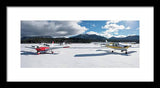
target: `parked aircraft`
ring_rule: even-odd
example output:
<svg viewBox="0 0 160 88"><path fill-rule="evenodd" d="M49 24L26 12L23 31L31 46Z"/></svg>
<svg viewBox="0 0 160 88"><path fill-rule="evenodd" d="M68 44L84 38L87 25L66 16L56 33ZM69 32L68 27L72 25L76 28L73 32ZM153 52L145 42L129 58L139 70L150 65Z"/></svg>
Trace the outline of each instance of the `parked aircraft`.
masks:
<svg viewBox="0 0 160 88"><path fill-rule="evenodd" d="M64 48L69 48L71 46L53 46L54 42L54 40L51 45L50 45L46 43L42 43L39 45L35 45L31 47L35 49L36 49L37 53L38 56L40 53L44 53L51 52L53 54L54 53L53 49Z"/></svg>
<svg viewBox="0 0 160 88"><path fill-rule="evenodd" d="M104 47L110 48L116 50L121 50L122 53L124 50L126 55L127 53L127 49L132 46L119 44L119 42L108 42L107 39L105 44L100 44ZM113 50L112 51L113 53Z"/></svg>

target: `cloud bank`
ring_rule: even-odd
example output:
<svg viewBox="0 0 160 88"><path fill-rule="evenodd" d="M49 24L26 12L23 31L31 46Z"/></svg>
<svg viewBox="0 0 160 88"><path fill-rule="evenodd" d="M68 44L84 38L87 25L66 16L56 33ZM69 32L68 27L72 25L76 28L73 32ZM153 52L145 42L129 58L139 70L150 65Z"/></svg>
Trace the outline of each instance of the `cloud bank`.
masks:
<svg viewBox="0 0 160 88"><path fill-rule="evenodd" d="M75 35L83 33L87 30L88 30L87 28L79 25L78 23L80 23L80 21L21 21L21 34L22 38L24 36L46 36L59 37L63 37L68 36Z"/></svg>
<svg viewBox="0 0 160 88"><path fill-rule="evenodd" d="M94 34L106 37L108 38L113 37L126 37L126 35L119 35L118 31L119 33L119 30L128 30L132 28L128 26L126 27L123 25L119 25L118 23L122 21L118 20L109 20L111 21L107 21L105 25L100 28L104 29L105 29L105 30L99 33L92 31L87 32L87 34Z"/></svg>
<svg viewBox="0 0 160 88"><path fill-rule="evenodd" d="M110 20L112 21L108 21L107 20L106 25L102 26L102 29L106 29L106 31L105 31L100 35L102 35L108 38L113 37L113 35L113 33L117 35L118 35L118 31L121 30L128 30L132 28L128 27L130 26L126 27L123 25L118 25L117 23L121 22L119 21L121 20ZM126 35L121 35L119 36L114 36L115 37L123 37Z"/></svg>

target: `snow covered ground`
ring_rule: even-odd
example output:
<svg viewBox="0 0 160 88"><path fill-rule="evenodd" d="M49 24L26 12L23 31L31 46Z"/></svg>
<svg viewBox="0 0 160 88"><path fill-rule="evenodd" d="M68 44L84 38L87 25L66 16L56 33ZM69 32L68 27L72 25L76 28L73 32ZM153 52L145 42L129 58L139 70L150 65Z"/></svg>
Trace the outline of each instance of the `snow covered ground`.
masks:
<svg viewBox="0 0 160 88"><path fill-rule="evenodd" d="M128 50L128 54L124 54L126 53L119 51L121 50L117 50L112 53L111 50L112 49L105 48L100 47L100 45L91 43L86 44L82 43L79 43L75 44L66 44L70 46L70 48L63 48L55 49L54 52L56 53L52 54L50 53L37 55L35 49L29 48L30 47L33 45L39 45L37 44L21 44L21 67L24 68L138 68L139 66L139 44L132 44L132 48L131 46ZM60 46L57 44L55 44L55 46Z"/></svg>

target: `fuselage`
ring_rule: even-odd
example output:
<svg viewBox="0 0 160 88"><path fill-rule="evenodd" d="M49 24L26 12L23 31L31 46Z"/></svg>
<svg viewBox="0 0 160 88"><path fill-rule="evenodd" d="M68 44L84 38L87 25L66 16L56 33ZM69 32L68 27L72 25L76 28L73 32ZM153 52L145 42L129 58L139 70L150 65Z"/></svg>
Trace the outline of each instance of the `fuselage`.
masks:
<svg viewBox="0 0 160 88"><path fill-rule="evenodd" d="M107 46L106 47L118 50L128 51L127 50L130 46L125 45L121 45L118 43L109 43L105 45Z"/></svg>
<svg viewBox="0 0 160 88"><path fill-rule="evenodd" d="M112 46L106 45L106 47L119 50L123 50L125 51L130 47L128 46L122 47L116 46Z"/></svg>
<svg viewBox="0 0 160 88"><path fill-rule="evenodd" d="M49 50L49 47L39 47L35 49L39 52L40 51L45 51Z"/></svg>

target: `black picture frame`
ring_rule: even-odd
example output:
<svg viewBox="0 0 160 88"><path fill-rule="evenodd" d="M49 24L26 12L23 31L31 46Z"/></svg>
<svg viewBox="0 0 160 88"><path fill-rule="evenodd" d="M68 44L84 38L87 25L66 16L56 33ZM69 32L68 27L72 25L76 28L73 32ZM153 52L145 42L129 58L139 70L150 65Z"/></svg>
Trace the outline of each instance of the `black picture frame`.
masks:
<svg viewBox="0 0 160 88"><path fill-rule="evenodd" d="M157 29L159 29L158 25L158 21L159 15L158 11L160 11L159 7L160 5L160 1L156 0L141 0L143 1L137 0L127 0L129 1L123 0L112 0L104 2L105 1L89 1L87 2L83 0L84 1L68 1L68 0L63 2L63 3L60 1L53 2L55 1L46 1L39 0L41 1L35 0L24 0L20 1L16 0L12 0L8 1L2 1L1 4L1 26L3 30L3 37L1 34L1 38L3 38L3 41L2 46L6 46L2 48L4 49L3 50L1 54L4 56L0 60L1 75L0 80L1 80L0 87L4 88L21 87L19 88L28 87L39 87L37 86L45 87L50 86L54 87L56 85L60 86L63 85L74 85L76 88L78 84L79 85L85 85L83 86L90 85L104 85L107 87L118 87L129 88L133 87L133 88L137 87L144 88L156 88L160 87L160 85L158 77L158 69L159 65L158 63L159 61L157 56L156 58L156 52L157 48L156 47L158 42L156 42L157 34ZM7 82L7 6L11 6L15 7L22 6L28 6L26 7L35 6L47 7L58 6L80 6L87 6L104 7L109 6L113 7L120 6L126 7L124 6L130 6L134 7L139 6L153 6L154 8L154 82Z"/></svg>

